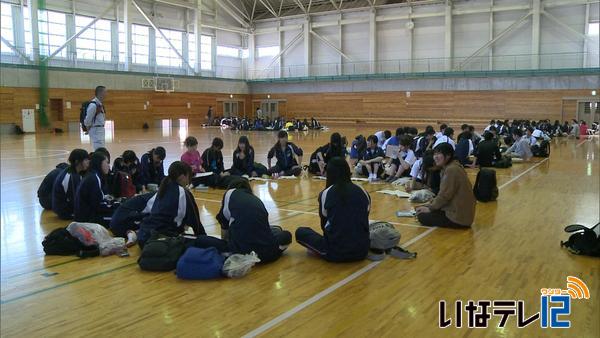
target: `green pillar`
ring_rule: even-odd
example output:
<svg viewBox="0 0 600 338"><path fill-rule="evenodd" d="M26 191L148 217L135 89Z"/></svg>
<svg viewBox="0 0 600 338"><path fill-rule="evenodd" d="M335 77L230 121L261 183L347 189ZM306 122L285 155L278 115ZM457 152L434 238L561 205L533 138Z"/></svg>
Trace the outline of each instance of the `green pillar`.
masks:
<svg viewBox="0 0 600 338"><path fill-rule="evenodd" d="M39 122L42 127L49 127L49 122L47 114L47 108L49 100L48 75L48 61L44 56L39 55L41 49L37 49L39 64ZM46 0L38 0L38 10L46 10ZM34 21L32 24L36 24Z"/></svg>

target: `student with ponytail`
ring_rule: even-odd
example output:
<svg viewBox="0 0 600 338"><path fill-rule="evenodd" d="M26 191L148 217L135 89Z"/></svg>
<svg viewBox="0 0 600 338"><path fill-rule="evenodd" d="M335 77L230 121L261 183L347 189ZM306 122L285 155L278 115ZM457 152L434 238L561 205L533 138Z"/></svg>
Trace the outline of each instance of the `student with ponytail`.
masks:
<svg viewBox="0 0 600 338"><path fill-rule="evenodd" d="M107 176L110 170L108 159L104 153L96 151L90 155L90 167L88 172L77 189L74 207L74 220L78 222L83 222L96 223L108 227L112 216L117 206L111 203L108 198L107 181Z"/></svg>
<svg viewBox="0 0 600 338"><path fill-rule="evenodd" d="M149 215L142 221L138 235L138 243L142 247L151 236L152 230L164 235L175 236L184 233L187 227L191 227L195 235L205 235L206 233L200 221L198 208L192 194L185 188L190 184L192 173L191 167L187 164L180 161L176 161L171 164L168 170L168 176L164 178L160 185Z"/></svg>
<svg viewBox="0 0 600 338"><path fill-rule="evenodd" d="M88 168L89 164L89 155L87 151L83 149L75 149L70 154L68 160L69 166L60 173L56 178L53 184L52 191L52 210L62 219L72 219L73 217L74 202L77 189L82 179L82 176Z"/></svg>
<svg viewBox="0 0 600 338"><path fill-rule="evenodd" d="M329 143L318 148L310 157L309 172L313 174L318 175L324 176L326 172L326 168L327 164L331 159L335 157L339 157L346 158L347 154L347 151L343 144L342 140L342 136L336 132L331 135Z"/></svg>
<svg viewBox="0 0 600 338"><path fill-rule="evenodd" d="M350 169L347 162L342 157L335 157L330 160L327 167L326 189L319 194L319 213L323 235L307 227L299 227L295 232L296 241L310 251L331 262L345 262L362 260L367 257L370 244L369 233L369 216L371 201L369 194L361 187L352 183Z"/></svg>
<svg viewBox="0 0 600 338"><path fill-rule="evenodd" d="M262 263L268 263L277 260L292 241L291 233L275 226L271 228L268 218L268 212L262 201L254 195L248 180L237 180L229 185L229 190L224 194L222 205L217 217L221 227L221 239L210 236L198 236L193 245L202 248L214 247L222 253L247 254L253 251L258 255Z"/></svg>

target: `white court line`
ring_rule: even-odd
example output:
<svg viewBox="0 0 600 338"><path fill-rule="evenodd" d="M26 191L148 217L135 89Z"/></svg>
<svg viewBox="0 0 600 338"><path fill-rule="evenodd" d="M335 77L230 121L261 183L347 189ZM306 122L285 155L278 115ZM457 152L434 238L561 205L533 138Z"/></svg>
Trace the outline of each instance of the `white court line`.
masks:
<svg viewBox="0 0 600 338"><path fill-rule="evenodd" d="M384 261L376 261L370 263L364 267L313 296L300 304L278 316L241 337L243 338L254 337L263 333L311 305L359 277L372 269ZM436 229L434 226L421 234L402 244L402 247L406 248L407 247L428 235Z"/></svg>
<svg viewBox="0 0 600 338"><path fill-rule="evenodd" d="M536 168L540 165L548 160L550 158L545 158L545 159L536 164L523 172L520 174L514 177L505 183L498 187L498 189L501 189L507 186L529 172L530 171Z"/></svg>
<svg viewBox="0 0 600 338"><path fill-rule="evenodd" d="M37 175L39 176L34 176L20 179L5 181L0 183L1 185L14 183L24 181L31 180L33 179L45 177L47 175Z"/></svg>
<svg viewBox="0 0 600 338"><path fill-rule="evenodd" d="M316 212L304 211L290 209L280 208L276 208L279 210L294 213L308 214L315 215L320 215ZM420 225L404 223L385 221L386 222L394 225L409 226L407 227L424 228L428 229L431 227L428 227ZM194 198L197 200L211 202L217 203L221 203L222 201L200 198ZM368 220L371 222L381 221L379 220Z"/></svg>
<svg viewBox="0 0 600 338"><path fill-rule="evenodd" d="M265 332L299 312L318 301L326 296L372 269L381 263L383 261L376 261L378 262L373 262L333 285L322 291L300 304L276 317L257 328L244 335L243 337L254 337ZM503 188L537 167L548 160L548 157L517 176L500 186L499 189ZM428 235L437 228L430 228L428 230L401 245L407 247Z"/></svg>
<svg viewBox="0 0 600 338"><path fill-rule="evenodd" d="M592 140L589 138L577 144L576 147L579 147L584 144Z"/></svg>

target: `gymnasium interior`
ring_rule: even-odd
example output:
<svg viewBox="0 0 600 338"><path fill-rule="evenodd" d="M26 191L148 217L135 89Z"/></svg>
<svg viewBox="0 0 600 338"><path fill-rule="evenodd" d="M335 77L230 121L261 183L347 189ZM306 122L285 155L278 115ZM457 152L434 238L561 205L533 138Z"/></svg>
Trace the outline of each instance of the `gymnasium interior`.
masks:
<svg viewBox="0 0 600 338"><path fill-rule="evenodd" d="M600 0L0 0L0 179L1 337L402 337L600 337L600 260L560 245L572 236L564 227L577 223L590 230L600 219L600 138ZM135 244L118 255L87 257L46 254L42 243L52 231L72 224L39 204L37 191L45 177L76 148L94 151L91 135L81 129L81 106L94 98L96 86L105 86L104 146L113 159L130 149L139 157L159 146L165 148L164 170L183 156L186 137L196 137L200 154L220 137L225 169L231 168L240 136L247 136L255 150L255 161L267 165L268 152L279 139L276 129L251 127L256 118L291 122L287 138L304 152L300 166L309 165L311 154L336 132L345 137L349 150L355 138L411 126L421 133L430 125L437 133L444 124L460 135L462 125L472 126L480 136L496 121L534 121L571 126L547 137L548 154L496 169L497 200L476 203L473 225L463 229L424 226L416 217L400 217L397 212L414 210L420 204L379 191L403 189L384 180L353 179L370 197L369 221L384 221L399 233L399 246L417 257L335 263L322 260L294 239L276 262L254 265L243 278L179 279L174 271L144 271L137 262L143 250ZM298 177L263 176L249 181L253 193L265 205L270 223L293 233L302 226L322 233L319 195L326 187L326 179L303 171ZM209 236L222 236L218 218L227 188L188 189L198 207L199 219ZM475 184L480 168L464 166L469 182ZM293 128L305 121L318 121L319 128ZM251 122L247 129L236 126L242 120Z"/></svg>

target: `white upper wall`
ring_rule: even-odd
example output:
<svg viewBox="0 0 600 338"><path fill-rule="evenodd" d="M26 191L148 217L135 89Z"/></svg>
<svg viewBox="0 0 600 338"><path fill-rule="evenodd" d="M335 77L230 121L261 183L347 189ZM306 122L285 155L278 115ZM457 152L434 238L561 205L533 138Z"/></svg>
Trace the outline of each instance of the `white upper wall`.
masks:
<svg viewBox="0 0 600 338"><path fill-rule="evenodd" d="M379 69L393 71L411 65L408 61L403 62L397 61L413 59L412 66L415 71L441 71L448 70L442 59L447 53L445 49L446 29L443 4L414 6L412 12L413 30L409 29L408 22L409 8L405 6L394 6L376 9L375 51L376 59L380 64ZM532 0L494 0L495 12L489 12L491 0L454 0L452 26L452 49L450 53L455 59L452 67L458 67L464 59L470 56L530 11ZM366 64L369 60L370 32L368 8L358 11L319 13L311 16L312 25L321 26L313 30L339 47L341 42L342 51L355 62ZM532 16L528 17L523 23L496 41L491 48L484 49L463 68L467 70L489 70L491 63L496 70L509 68L528 69L532 67ZM540 54L570 53L565 58L540 56L539 67L581 67L584 58L576 55L585 51L582 37L569 32L541 13L540 18ZM558 0L541 0L543 9L553 15L577 32L583 34L587 25L585 0L561 1L561 7L553 6ZM347 73L350 67L359 67L342 57L333 49L315 37L311 35L312 69L319 69L318 75L331 75L331 67L319 67L315 65L342 62ZM304 43L300 40L295 47L289 49L280 60L282 67L304 65ZM256 35L256 47L277 45L279 32ZM256 23L256 27L261 29L276 28L280 21L273 19L266 19ZM598 22L599 3L590 3L589 8L589 22ZM300 31L283 31L282 48ZM305 22L302 18L293 19L281 19L281 25L301 25ZM257 58L255 65L248 68L262 69L269 63ZM345 21L354 21L339 28L336 23L341 19ZM587 48L598 54L598 49L592 41ZM461 14L461 12L479 10L480 13ZM322 28L323 23L332 25ZM272 66L279 67L279 61Z"/></svg>

